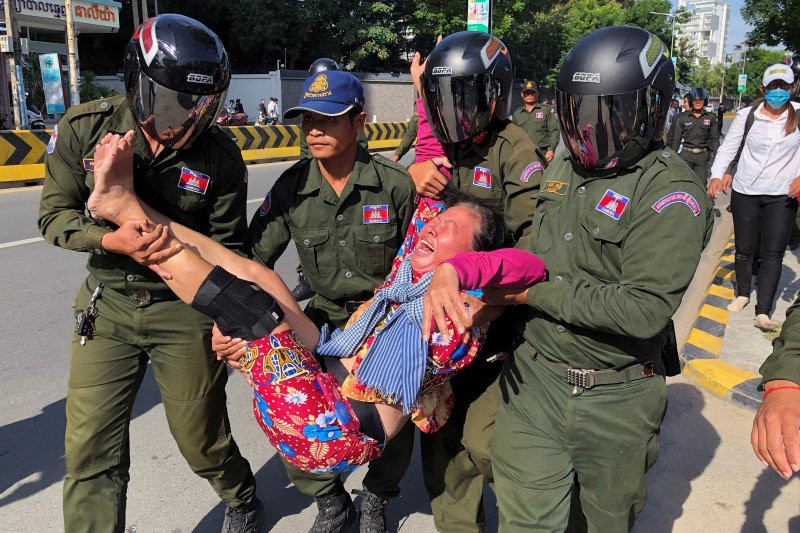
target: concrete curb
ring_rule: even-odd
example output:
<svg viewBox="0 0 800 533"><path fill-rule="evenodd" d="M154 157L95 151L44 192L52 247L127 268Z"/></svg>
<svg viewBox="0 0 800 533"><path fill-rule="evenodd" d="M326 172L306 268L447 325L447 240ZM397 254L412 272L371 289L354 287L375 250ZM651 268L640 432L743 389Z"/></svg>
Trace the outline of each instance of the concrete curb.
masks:
<svg viewBox="0 0 800 533"><path fill-rule="evenodd" d="M681 357L685 365L683 374L716 395L728 399L735 403L755 410L761 405L761 395L757 390L757 386L760 382L760 376L751 372L740 369L719 358L729 317L727 306L734 298L733 278L734 274L734 245L732 235L720 259L682 351Z"/></svg>

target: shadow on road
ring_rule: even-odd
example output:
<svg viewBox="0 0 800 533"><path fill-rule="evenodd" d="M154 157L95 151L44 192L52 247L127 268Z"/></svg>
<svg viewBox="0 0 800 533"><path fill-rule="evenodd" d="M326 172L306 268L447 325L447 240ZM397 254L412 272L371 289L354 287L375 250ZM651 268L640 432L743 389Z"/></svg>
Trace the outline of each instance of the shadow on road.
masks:
<svg viewBox="0 0 800 533"><path fill-rule="evenodd" d="M745 521L741 529L742 533L766 533L767 529L764 524L764 519L766 514L780 494L787 482L770 469L764 469L758 478L745 505ZM786 531L793 532L800 532L800 514L790 518Z"/></svg>
<svg viewBox="0 0 800 533"><path fill-rule="evenodd" d="M643 533L657 531L672 531L674 523L683 514L683 505L691 493L691 482L701 474L710 463L720 443L720 436L702 414L705 403L701 392L693 385L682 383L676 383L667 385L668 397L668 408L659 439L660 451L658 461L648 474L648 491L646 507L638 518L636 531ZM719 505L724 506L726 502L708 502L708 506Z"/></svg>
<svg viewBox="0 0 800 533"><path fill-rule="evenodd" d="M0 470L0 507L31 496L61 481L65 475L64 454L65 408L65 398L45 406L39 414L23 420L0 426L0 461L3 466ZM142 415L160 402L160 395L149 368L133 408L132 419ZM35 478L21 483L7 494L12 486L30 477Z"/></svg>

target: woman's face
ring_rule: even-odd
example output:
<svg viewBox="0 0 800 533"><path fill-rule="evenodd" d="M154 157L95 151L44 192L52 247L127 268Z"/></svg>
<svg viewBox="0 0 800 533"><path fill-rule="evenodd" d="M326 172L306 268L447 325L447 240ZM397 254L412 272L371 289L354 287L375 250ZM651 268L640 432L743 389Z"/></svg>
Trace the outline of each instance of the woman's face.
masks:
<svg viewBox="0 0 800 533"><path fill-rule="evenodd" d="M419 239L411 259L411 266L416 272L424 273L432 271L446 260L451 258L460 253L472 250L473 236L480 223L480 218L478 214L464 206L454 206L441 213L423 227L420 233Z"/></svg>

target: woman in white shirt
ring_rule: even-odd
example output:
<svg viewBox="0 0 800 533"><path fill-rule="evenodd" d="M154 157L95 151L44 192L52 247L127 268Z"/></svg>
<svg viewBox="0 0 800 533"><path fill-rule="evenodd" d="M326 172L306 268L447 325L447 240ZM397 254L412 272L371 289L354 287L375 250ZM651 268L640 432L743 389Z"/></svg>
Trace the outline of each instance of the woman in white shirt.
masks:
<svg viewBox="0 0 800 533"><path fill-rule="evenodd" d="M779 326L769 317L781 273L782 261L798 208L797 195L800 188L800 133L798 129L798 111L800 104L788 101L795 87L794 73L786 64L776 64L767 68L763 76L761 90L766 100L757 107L734 176L725 171L738 152L751 106L739 111L717 153L711 172L712 177L708 185L708 195L714 199L718 193L732 189L731 202L735 235L735 248L736 298L727 308L733 312L741 311L750 301L753 257L760 239L760 267L758 273L755 327L765 330L775 330Z"/></svg>

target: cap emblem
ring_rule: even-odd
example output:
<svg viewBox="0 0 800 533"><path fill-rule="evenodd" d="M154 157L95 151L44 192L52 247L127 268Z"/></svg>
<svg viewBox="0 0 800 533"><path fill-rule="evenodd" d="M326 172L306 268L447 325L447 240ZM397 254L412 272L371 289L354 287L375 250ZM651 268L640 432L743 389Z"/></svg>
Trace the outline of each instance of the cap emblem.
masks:
<svg viewBox="0 0 800 533"><path fill-rule="evenodd" d="M328 90L328 82L326 74L319 74L313 81L309 86L308 91L312 93L319 93Z"/></svg>

